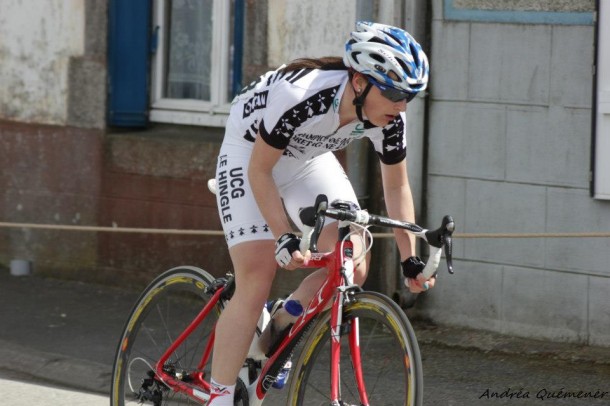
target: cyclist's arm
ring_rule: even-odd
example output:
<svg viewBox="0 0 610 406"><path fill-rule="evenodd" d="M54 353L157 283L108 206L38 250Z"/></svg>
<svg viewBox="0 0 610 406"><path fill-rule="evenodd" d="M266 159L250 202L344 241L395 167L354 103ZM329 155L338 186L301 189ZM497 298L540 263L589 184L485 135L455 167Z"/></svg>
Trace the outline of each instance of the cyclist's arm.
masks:
<svg viewBox="0 0 610 406"><path fill-rule="evenodd" d="M276 185L272 175L272 170L282 155L283 151L282 149L275 148L266 143L259 134L256 138L248 169L248 177L256 201L260 211L270 228L276 240L283 234L292 231L291 227L286 214ZM308 257L309 253L304 257L300 251L296 250L292 255L292 260L288 265L284 265L283 268L291 270L300 267Z"/></svg>
<svg viewBox="0 0 610 406"><path fill-rule="evenodd" d="M248 178L257 204L262 214L276 239L286 232L292 232L290 224L284 210L278 190L272 176L272 170L282 155L283 150L275 148L267 144L259 134L256 138L248 170Z"/></svg>
<svg viewBox="0 0 610 406"><path fill-rule="evenodd" d="M415 218L415 210L407 172L406 158L398 163L388 165L381 162L381 169L383 186L387 212L389 217L410 222L414 222ZM395 228L394 232L396 240L400 253L401 262L405 260L409 257L416 255L415 236L402 229Z"/></svg>
<svg viewBox="0 0 610 406"><path fill-rule="evenodd" d="M384 196L389 217L407 221L414 222L415 216L415 212L411 189L408 178L406 159L394 164L385 164L381 162L381 169L384 192ZM395 228L394 233L400 253L401 262L411 256L416 256L415 236L406 232L406 230ZM412 292L416 293L428 290L422 286L427 282L429 287L433 287L435 282L435 278L431 278L428 282L421 273L416 280L409 279L409 288Z"/></svg>

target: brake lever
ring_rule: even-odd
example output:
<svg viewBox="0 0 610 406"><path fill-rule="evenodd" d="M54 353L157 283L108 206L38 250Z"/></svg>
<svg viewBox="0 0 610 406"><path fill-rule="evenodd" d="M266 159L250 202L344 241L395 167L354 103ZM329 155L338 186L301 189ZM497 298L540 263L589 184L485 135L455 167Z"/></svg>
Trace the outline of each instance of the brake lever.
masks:
<svg viewBox="0 0 610 406"><path fill-rule="evenodd" d="M440 226L444 229L442 238L443 240L445 257L447 265L448 271L450 274L454 274L452 259L452 252L453 244L452 235L454 231L455 227L455 223L451 216L447 215L443 219L442 226Z"/></svg>
<svg viewBox="0 0 610 406"><path fill-rule="evenodd" d="M299 211L299 216L301 221L305 227L303 238L301 242L300 250L304 253L308 249L312 252L318 252L317 246L317 242L325 222L325 217L323 213L328 207L328 199L326 195L321 194L316 197L316 200L314 206L304 208Z"/></svg>
<svg viewBox="0 0 610 406"><path fill-rule="evenodd" d="M443 219L441 225L438 229L431 231L427 231L425 234L426 241L432 246L438 249L444 249L445 257L447 264L448 271L450 274L454 274L452 259L452 235L455 228L455 224L453 218L447 214Z"/></svg>

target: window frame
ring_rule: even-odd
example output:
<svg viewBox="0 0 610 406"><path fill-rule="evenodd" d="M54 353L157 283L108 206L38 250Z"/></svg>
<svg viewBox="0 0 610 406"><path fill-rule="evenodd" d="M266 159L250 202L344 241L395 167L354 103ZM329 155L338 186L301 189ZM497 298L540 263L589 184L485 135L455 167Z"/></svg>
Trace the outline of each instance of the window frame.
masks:
<svg viewBox="0 0 610 406"><path fill-rule="evenodd" d="M174 99L163 97L163 88L167 70L167 13L169 9L169 0L153 0L152 24L154 37L151 59L150 118L150 122L157 122L178 124L223 127L226 123L230 107L229 88L230 81L231 21L231 2L224 0L214 0L212 10L213 31L211 78L211 101L205 101L186 99Z"/></svg>

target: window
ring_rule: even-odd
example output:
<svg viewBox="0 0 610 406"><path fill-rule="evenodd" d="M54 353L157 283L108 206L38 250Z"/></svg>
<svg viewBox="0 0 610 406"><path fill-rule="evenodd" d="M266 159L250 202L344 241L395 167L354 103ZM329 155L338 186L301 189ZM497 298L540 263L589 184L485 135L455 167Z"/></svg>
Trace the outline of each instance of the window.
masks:
<svg viewBox="0 0 610 406"><path fill-rule="evenodd" d="M150 121L201 125L224 126L233 91L232 86L234 65L231 57L234 53L233 35L235 6L244 2L220 0L154 0L153 5L151 48L153 52L151 62Z"/></svg>
<svg viewBox="0 0 610 406"><path fill-rule="evenodd" d="M593 194L594 198L610 200L610 159L607 159L610 155L610 3L602 1L598 1L597 44L596 87L595 96L596 104L594 108L595 131L593 143L594 147L594 175Z"/></svg>

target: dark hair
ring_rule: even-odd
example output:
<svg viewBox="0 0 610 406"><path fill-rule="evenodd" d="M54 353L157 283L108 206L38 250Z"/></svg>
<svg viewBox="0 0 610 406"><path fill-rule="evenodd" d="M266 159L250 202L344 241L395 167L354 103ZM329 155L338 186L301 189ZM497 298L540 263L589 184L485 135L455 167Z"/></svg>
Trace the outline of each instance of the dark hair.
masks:
<svg viewBox="0 0 610 406"><path fill-rule="evenodd" d="M297 59L291 62L285 67L281 70L284 72L289 72L304 69L336 70L348 70L348 67L343 63L343 59L341 57L331 56L316 58L303 58Z"/></svg>

